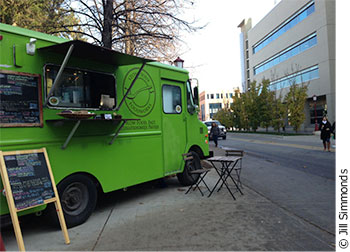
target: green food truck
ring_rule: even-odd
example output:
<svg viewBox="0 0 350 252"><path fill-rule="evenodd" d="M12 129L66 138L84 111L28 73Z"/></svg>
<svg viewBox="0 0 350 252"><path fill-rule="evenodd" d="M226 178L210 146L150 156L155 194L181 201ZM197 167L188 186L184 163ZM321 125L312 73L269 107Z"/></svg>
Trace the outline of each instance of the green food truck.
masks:
<svg viewBox="0 0 350 252"><path fill-rule="evenodd" d="M99 191L106 193L167 176L176 174L182 185L190 185L196 181L188 173L189 169L197 169L199 159L209 156L209 151L207 127L198 120L198 87L191 84L188 71L142 58L128 55L81 41L73 41L17 27L0 24L0 151L27 150L46 147L66 221L68 227L76 226L86 221L94 210ZM0 196L1 218L6 218L9 212L4 192ZM32 209L25 210L20 214L27 214L44 210L53 212L50 206L43 205ZM195 162L184 162L182 154L192 152Z"/></svg>

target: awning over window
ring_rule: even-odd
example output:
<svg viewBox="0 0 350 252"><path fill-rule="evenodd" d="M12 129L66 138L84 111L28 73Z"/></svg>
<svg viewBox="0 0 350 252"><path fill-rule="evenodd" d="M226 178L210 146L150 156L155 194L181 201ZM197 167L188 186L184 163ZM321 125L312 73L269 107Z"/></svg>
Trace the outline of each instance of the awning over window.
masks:
<svg viewBox="0 0 350 252"><path fill-rule="evenodd" d="M109 64L119 66L133 64L137 64L147 62L152 62L153 60L133 56L115 51L110 49L95 45L83 41L75 40L55 45L39 48L38 51L42 53L49 52L61 54L66 55L71 45L74 45L71 56L82 59L86 60L90 60L106 64Z"/></svg>

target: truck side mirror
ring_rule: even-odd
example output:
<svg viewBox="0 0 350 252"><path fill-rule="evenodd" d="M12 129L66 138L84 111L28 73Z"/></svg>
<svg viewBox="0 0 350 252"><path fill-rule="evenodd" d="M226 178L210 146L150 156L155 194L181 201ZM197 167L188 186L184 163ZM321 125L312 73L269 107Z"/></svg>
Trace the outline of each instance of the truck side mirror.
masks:
<svg viewBox="0 0 350 252"><path fill-rule="evenodd" d="M199 101L198 96L198 86L196 86L196 88L195 86L193 90L194 92L194 103L197 105L199 105L198 99Z"/></svg>

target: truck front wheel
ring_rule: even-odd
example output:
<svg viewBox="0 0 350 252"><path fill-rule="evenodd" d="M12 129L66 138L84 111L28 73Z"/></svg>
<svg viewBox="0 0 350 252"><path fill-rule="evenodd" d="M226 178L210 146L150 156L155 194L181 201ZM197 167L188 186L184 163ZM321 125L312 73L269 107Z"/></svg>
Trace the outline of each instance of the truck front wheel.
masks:
<svg viewBox="0 0 350 252"><path fill-rule="evenodd" d="M178 173L177 176L178 179L181 185L186 186L188 186L196 183L199 178L199 174L190 174L190 171L201 169L201 165L199 156L196 152L192 151L191 151L193 158L192 160L186 160L184 169L182 173Z"/></svg>
<svg viewBox="0 0 350 252"><path fill-rule="evenodd" d="M95 208L97 200L97 190L95 185L93 181L88 176L80 174L75 174L68 177L59 183L57 187L59 196L67 227L70 228L81 224L85 222L90 216ZM53 220L55 225L59 225L57 214L52 203L50 206L48 210L50 218Z"/></svg>

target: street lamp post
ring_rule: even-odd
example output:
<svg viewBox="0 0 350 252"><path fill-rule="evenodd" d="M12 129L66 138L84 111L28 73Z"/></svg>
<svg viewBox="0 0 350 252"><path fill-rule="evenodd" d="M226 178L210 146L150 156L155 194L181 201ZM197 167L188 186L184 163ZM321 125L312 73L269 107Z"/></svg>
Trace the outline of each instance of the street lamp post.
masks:
<svg viewBox="0 0 350 252"><path fill-rule="evenodd" d="M315 118L315 131L318 131L317 115L317 113L316 108L317 96L315 95L313 95L314 106Z"/></svg>

